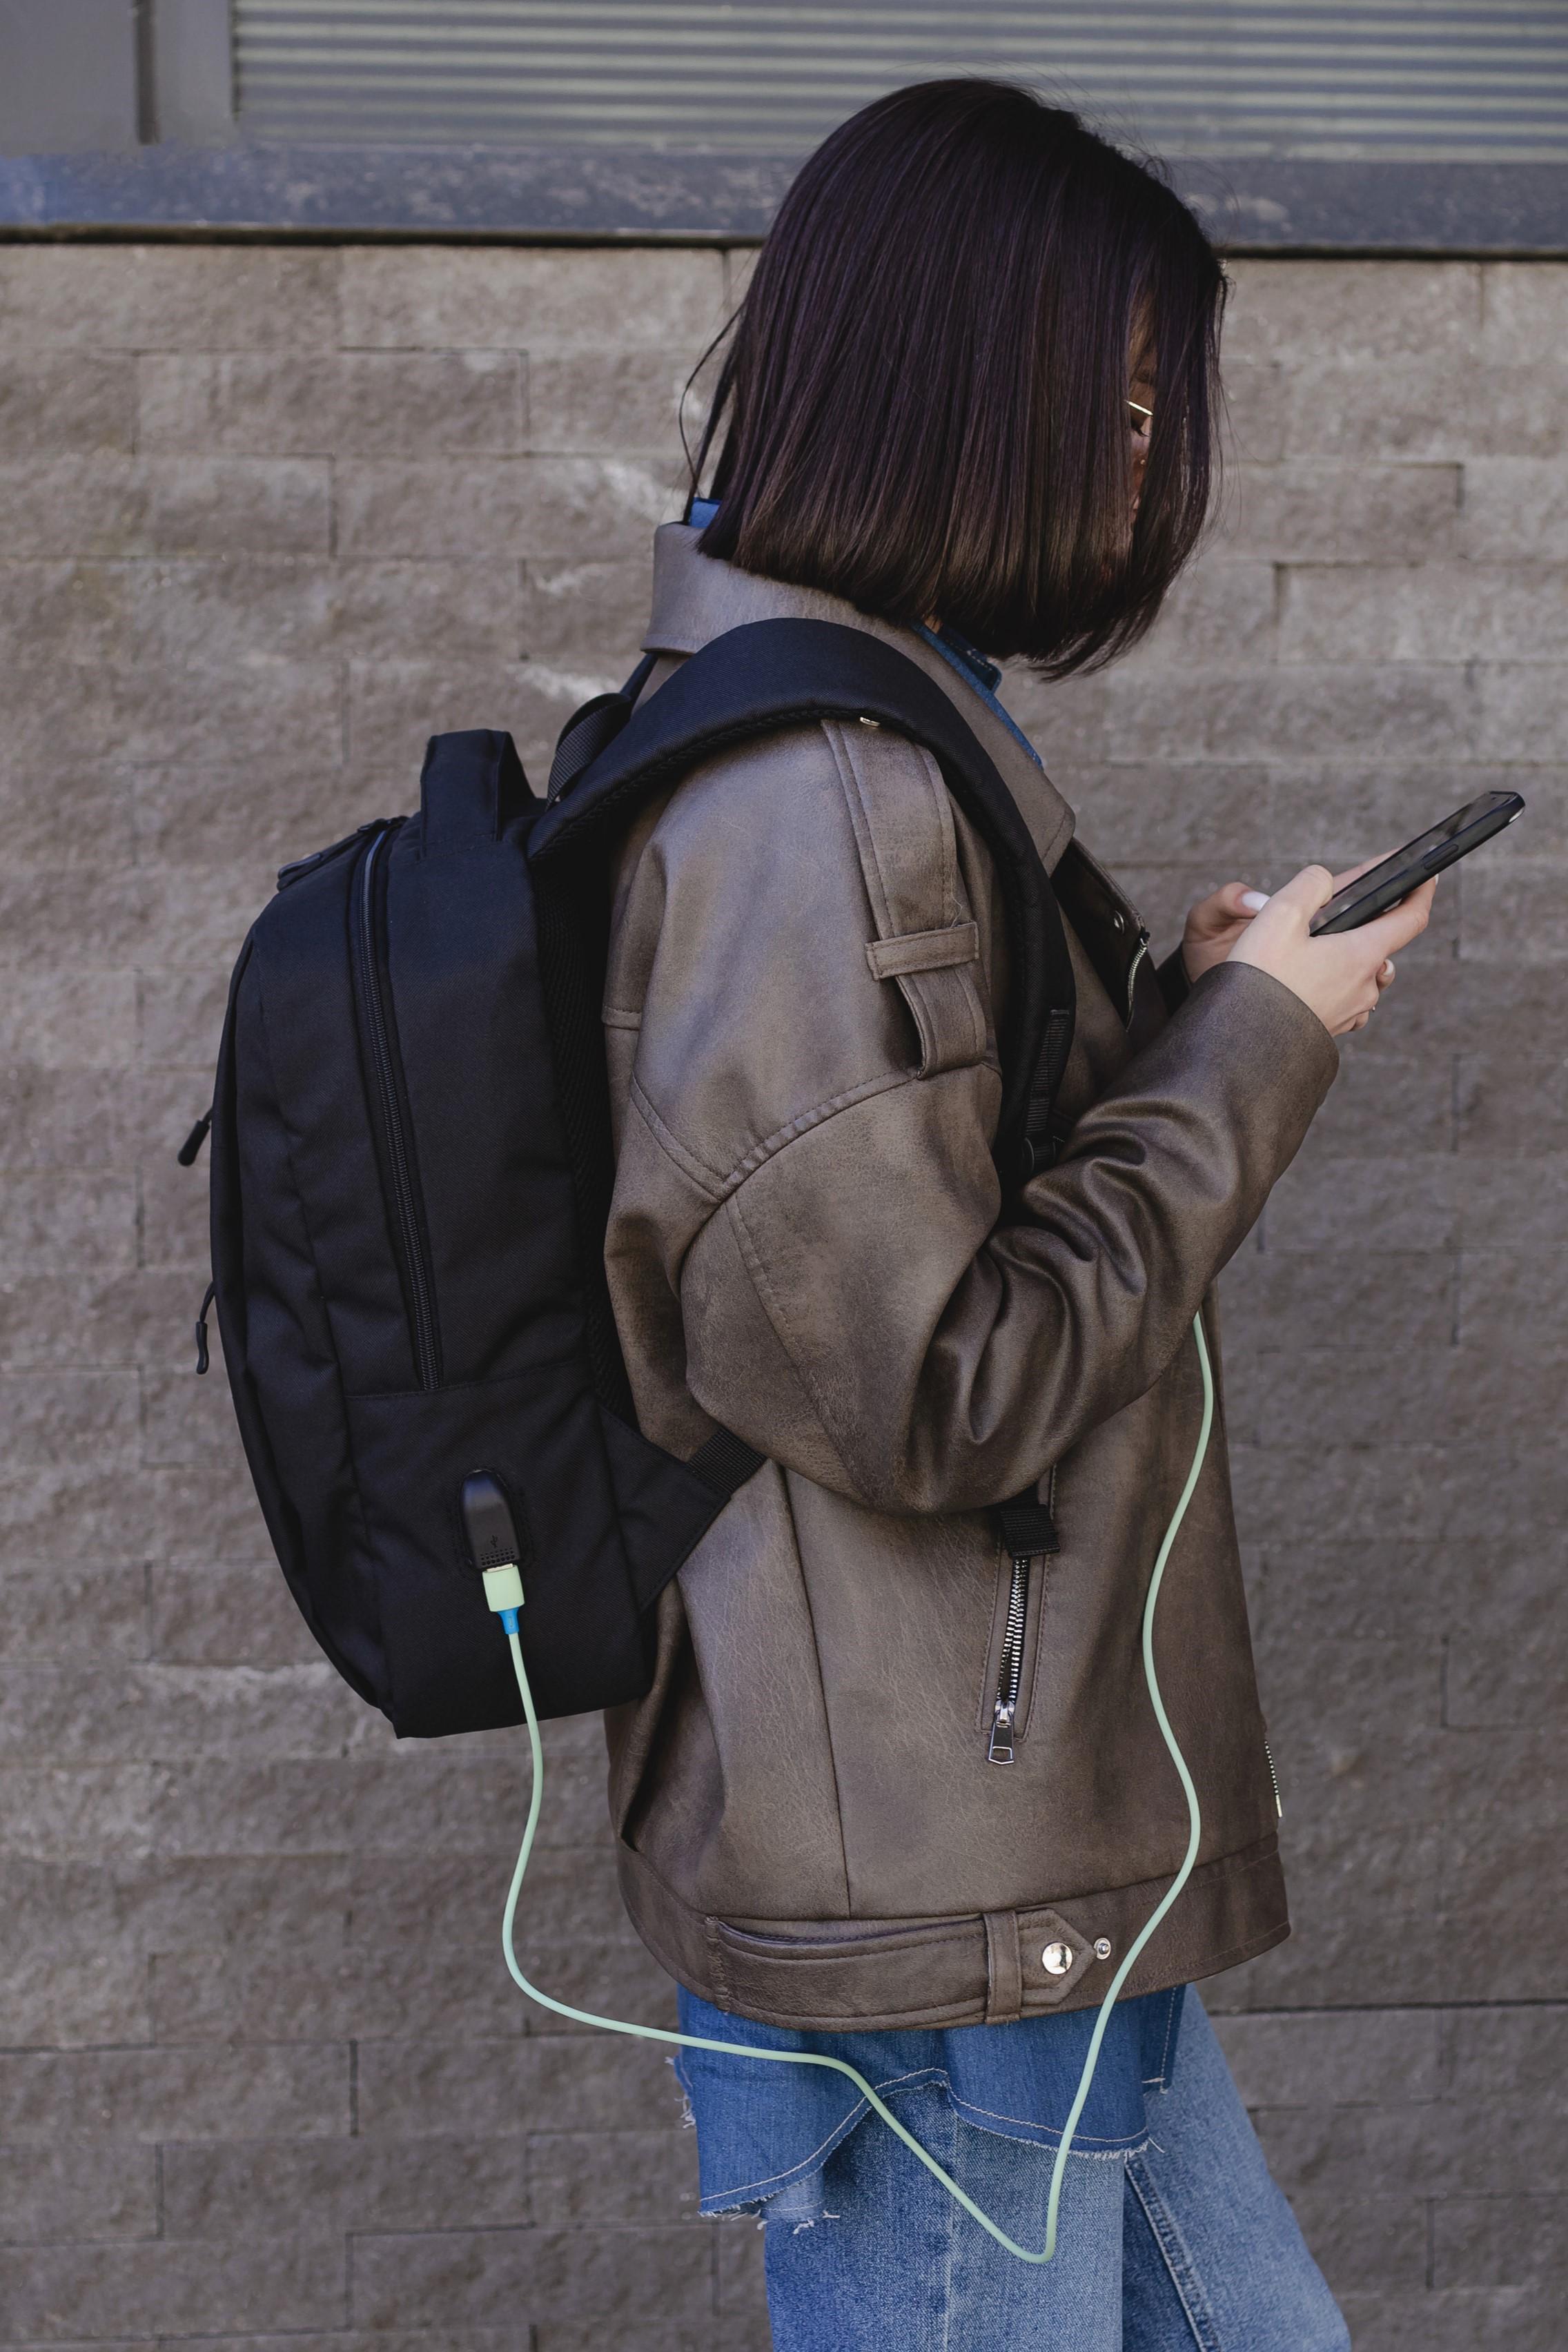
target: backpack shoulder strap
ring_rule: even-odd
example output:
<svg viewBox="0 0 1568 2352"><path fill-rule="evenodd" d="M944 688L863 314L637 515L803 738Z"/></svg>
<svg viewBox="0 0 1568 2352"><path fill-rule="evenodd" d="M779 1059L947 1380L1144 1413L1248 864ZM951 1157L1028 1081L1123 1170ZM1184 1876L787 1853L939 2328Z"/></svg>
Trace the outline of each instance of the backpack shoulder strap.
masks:
<svg viewBox="0 0 1568 2352"><path fill-rule="evenodd" d="M1050 1112L1071 1039L1076 999L1071 962L1056 898L1030 834L1004 780L947 692L898 648L854 626L802 618L751 623L726 633L687 659L654 697L643 703L541 815L530 835L529 857L540 875L607 842L648 796L722 750L769 734L828 719L874 721L924 747L936 760L949 791L992 852L1006 916L1015 968L1001 1044L1005 1092L994 1155L1005 1187L1010 1192L1050 1158Z"/></svg>

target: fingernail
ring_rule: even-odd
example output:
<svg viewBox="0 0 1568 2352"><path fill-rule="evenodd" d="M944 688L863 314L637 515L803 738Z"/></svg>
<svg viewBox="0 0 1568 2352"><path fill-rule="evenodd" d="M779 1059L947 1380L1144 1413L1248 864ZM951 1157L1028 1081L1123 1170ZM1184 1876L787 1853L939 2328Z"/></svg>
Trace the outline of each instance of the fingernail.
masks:
<svg viewBox="0 0 1568 2352"><path fill-rule="evenodd" d="M1256 912L1268 905L1268 895L1254 889L1243 891L1241 898L1241 905L1249 911Z"/></svg>

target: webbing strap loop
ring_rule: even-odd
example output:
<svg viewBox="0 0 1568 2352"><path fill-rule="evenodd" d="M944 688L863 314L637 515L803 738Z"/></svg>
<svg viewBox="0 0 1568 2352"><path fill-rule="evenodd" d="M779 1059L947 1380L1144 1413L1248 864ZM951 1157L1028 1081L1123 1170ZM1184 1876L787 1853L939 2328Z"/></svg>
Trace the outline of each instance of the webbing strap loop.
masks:
<svg viewBox="0 0 1568 2352"><path fill-rule="evenodd" d="M721 1427L689 1459L687 1466L709 1487L729 1497L755 1473L767 1457L732 1433Z"/></svg>

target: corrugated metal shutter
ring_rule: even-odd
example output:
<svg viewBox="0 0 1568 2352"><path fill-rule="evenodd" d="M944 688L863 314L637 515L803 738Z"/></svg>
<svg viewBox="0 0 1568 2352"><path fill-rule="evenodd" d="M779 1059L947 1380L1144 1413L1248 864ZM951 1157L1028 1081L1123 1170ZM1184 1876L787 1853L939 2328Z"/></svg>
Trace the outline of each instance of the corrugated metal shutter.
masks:
<svg viewBox="0 0 1568 2352"><path fill-rule="evenodd" d="M236 0L236 35L241 122L250 136L282 141L531 143L777 152L804 150L869 98L901 82L952 71L997 72L1025 78L1087 109L1115 135L1173 154L1531 162L1568 159L1568 8L1563 0L1293 0L1279 5L1185 5L1175 0L1093 0L1093 5L924 5L900 0L803 5L796 0Z"/></svg>

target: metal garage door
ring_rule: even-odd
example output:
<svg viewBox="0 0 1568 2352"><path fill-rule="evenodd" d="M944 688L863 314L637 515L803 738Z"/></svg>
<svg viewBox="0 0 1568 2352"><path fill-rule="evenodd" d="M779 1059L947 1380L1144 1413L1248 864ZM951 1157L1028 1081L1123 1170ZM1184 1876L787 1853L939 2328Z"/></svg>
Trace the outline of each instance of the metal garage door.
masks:
<svg viewBox="0 0 1568 2352"><path fill-rule="evenodd" d="M604 144L677 150L802 152L866 100L902 81L963 69L1019 75L1086 108L1112 134L1172 154L1530 162L1568 157L1568 6L1563 0L1501 0L1466 6L1436 0L1356 5L1353 0L1294 0L1283 5L1182 5L1179 0L1095 0L1095 5L921 5L918 0L857 0L857 5L800 5L800 0L236 0L237 68L242 128L252 137L280 141Z"/></svg>

